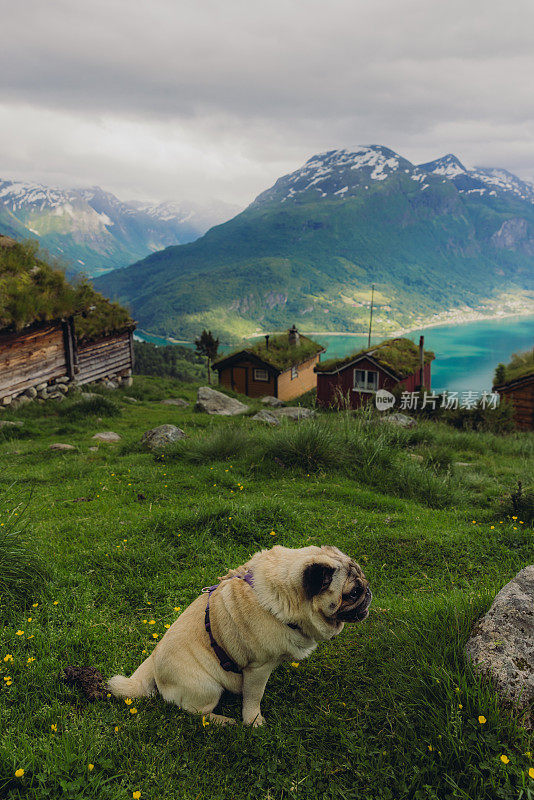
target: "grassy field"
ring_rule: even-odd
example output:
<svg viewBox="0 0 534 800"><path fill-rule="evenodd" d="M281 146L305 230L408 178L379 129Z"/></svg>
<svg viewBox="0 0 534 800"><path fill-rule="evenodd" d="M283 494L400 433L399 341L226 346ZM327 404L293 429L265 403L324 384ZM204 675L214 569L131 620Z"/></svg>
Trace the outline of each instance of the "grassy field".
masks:
<svg viewBox="0 0 534 800"><path fill-rule="evenodd" d="M132 388L109 393L102 402L29 405L1 413L0 419L23 420L23 427L0 431L0 535L20 533L47 573L43 579L33 563L6 582L2 596L0 640L0 797L33 799L161 800L322 798L400 800L494 799L534 800L534 738L499 703L490 686L475 676L464 660L463 648L475 619L487 609L496 591L524 566L534 561L532 513L515 514L509 493L534 474L534 436L526 434L505 437L458 431L438 423L422 422L413 430L399 430L362 415L338 413L268 431L249 419L215 418L158 402L170 395L193 399L196 387L162 379L137 378ZM259 729L207 725L156 698L129 705L111 698L91 703L60 679L65 665L95 666L107 677L118 672L131 673L200 590L256 550L279 543L292 547L329 542L360 561L375 593L369 619L360 626L347 626L339 638L318 648L306 662L278 667L269 681L261 708L267 724ZM143 451L138 444L144 430L168 422L181 426L189 436L163 456ZM113 429L123 438L116 444L95 444L93 433ZM224 698L223 713L240 718L239 698ZM49 450L51 442L71 443L77 449L63 453ZM8 586L25 601L12 601Z"/></svg>

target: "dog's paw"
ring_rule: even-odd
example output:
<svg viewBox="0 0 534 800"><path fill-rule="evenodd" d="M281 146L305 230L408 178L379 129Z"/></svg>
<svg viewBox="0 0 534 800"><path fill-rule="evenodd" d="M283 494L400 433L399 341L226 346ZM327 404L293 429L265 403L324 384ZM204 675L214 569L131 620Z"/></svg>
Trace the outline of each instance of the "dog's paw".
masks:
<svg viewBox="0 0 534 800"><path fill-rule="evenodd" d="M243 717L243 723L248 726L257 727L261 726L266 722L260 712L256 716L252 717Z"/></svg>

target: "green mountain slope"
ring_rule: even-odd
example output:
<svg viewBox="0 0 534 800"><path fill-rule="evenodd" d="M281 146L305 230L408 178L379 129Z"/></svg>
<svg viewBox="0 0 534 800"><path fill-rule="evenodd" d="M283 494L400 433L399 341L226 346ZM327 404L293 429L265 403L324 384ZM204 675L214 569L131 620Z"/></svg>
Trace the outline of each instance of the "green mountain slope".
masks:
<svg viewBox="0 0 534 800"><path fill-rule="evenodd" d="M212 229L195 243L165 249L125 269L114 271L96 280L95 285L107 294L129 304L140 326L157 333L189 337L205 325L228 337L285 326L293 322L307 330L363 331L367 324L371 282L376 283L377 325L385 332L448 308L475 306L484 298L496 298L504 291L534 291L534 203L528 197L500 188L465 175L463 188L456 185L457 176L444 175L439 160L421 170L388 149L376 146L355 151L332 151L310 159L302 169L282 178L235 219Z"/></svg>

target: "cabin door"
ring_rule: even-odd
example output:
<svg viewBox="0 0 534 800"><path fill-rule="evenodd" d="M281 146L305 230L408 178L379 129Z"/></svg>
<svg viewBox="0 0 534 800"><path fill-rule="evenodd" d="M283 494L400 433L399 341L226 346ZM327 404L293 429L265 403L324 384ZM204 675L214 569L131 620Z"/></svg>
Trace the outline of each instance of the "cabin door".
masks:
<svg viewBox="0 0 534 800"><path fill-rule="evenodd" d="M245 367L233 367L233 386L234 390L242 394L248 394L248 369Z"/></svg>

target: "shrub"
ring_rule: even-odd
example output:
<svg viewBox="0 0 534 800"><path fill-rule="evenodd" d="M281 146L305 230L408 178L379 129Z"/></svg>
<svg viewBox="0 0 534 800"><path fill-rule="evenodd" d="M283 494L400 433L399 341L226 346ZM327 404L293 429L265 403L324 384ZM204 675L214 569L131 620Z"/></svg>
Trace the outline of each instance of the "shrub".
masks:
<svg viewBox="0 0 534 800"><path fill-rule="evenodd" d="M121 409L115 402L104 396L97 396L85 400L81 400L69 405L60 408L58 413L63 417L67 419L74 420L82 419L88 416L103 416L112 417L121 415Z"/></svg>
<svg viewBox="0 0 534 800"><path fill-rule="evenodd" d="M284 466L299 467L308 472L323 469L341 467L346 461L346 453L343 447L342 436L339 431L321 421L314 420L304 422L284 424L279 427L266 431L261 444L262 456L269 461L277 463L281 462Z"/></svg>
<svg viewBox="0 0 534 800"><path fill-rule="evenodd" d="M500 505L500 514L505 514L511 517L515 516L525 523L530 523L534 522L534 486L529 486L525 487L521 481L518 481L517 487L502 499Z"/></svg>
<svg viewBox="0 0 534 800"><path fill-rule="evenodd" d="M239 426L220 426L193 438L183 439L165 450L165 460L182 459L192 463L205 464L215 461L222 461L232 458L238 458L251 450L254 440L252 433Z"/></svg>
<svg viewBox="0 0 534 800"><path fill-rule="evenodd" d="M34 594L36 589L44 580L46 576L46 571L40 560L30 549L23 539L23 522L24 506L20 503L11 503L6 499L0 497L0 520L3 524L0 528L0 610L16 604L25 604Z"/></svg>

